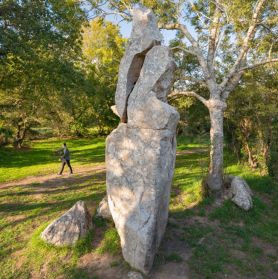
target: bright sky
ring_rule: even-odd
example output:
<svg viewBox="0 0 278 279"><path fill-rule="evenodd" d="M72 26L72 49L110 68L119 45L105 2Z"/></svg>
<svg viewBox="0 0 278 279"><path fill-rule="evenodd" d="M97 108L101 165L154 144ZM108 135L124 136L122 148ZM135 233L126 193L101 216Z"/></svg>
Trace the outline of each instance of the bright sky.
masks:
<svg viewBox="0 0 278 279"><path fill-rule="evenodd" d="M120 23L119 24L121 33L123 37L128 38L130 37L130 35L132 27L132 23L130 22L123 21L119 23L119 21L120 21L118 17L113 15L110 15L106 17L106 20L110 21L116 24ZM164 44L167 45L169 44L169 41L175 38L176 31L168 30L161 30L162 35L163 33L164 40Z"/></svg>

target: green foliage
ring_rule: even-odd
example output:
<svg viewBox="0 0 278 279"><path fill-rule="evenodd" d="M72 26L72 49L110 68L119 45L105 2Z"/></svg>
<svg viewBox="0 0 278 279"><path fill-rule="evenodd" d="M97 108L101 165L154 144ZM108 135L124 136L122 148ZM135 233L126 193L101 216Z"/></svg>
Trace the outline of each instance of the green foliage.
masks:
<svg viewBox="0 0 278 279"><path fill-rule="evenodd" d="M86 21L86 15L77 1L17 1L10 0L0 2L0 54L0 97L1 117L4 121L3 126L13 131L15 144L20 148L31 126L43 124L44 120L49 120L49 125L57 127L61 122L65 122L65 116L62 111L66 99L70 97L68 92L84 91L86 86L84 74L77 66L81 53L81 27Z"/></svg>
<svg viewBox="0 0 278 279"><path fill-rule="evenodd" d="M271 145L273 149L277 141L277 136L275 124L275 120L277 117L278 91L277 90L277 70L273 67L265 67L265 69L249 72L245 74L242 82L236 91L230 97L228 104L228 108L225 113L226 123L226 139L231 149L237 154L238 160L248 161L249 165L255 168L259 167L263 172L267 172L267 166L271 159L274 160L275 152L271 154Z"/></svg>
<svg viewBox="0 0 278 279"><path fill-rule="evenodd" d="M77 241L73 248L73 254L78 258L85 254L89 253L92 249L92 242L94 234L94 233L92 230L88 232L86 236L82 238Z"/></svg>
<svg viewBox="0 0 278 279"><path fill-rule="evenodd" d="M182 257L178 254L176 253L172 253L170 254L165 256L165 260L171 262L175 262L179 263L183 261Z"/></svg>
<svg viewBox="0 0 278 279"><path fill-rule="evenodd" d="M267 163L268 170L270 175L275 178L276 181L278 181L278 122L277 120L278 118L274 118L272 122L272 126L271 127L272 131L272 135L270 143L269 151L269 155Z"/></svg>
<svg viewBox="0 0 278 279"><path fill-rule="evenodd" d="M30 137L30 131L35 127L44 127L51 128L56 136L71 135L83 136L89 134L87 129L94 126L98 127L98 133L105 133L115 125L116 117L112 114L110 107L113 103L113 94L115 90L118 65L123 52L124 42L117 27L111 23L100 20L88 22L87 17L83 4L78 1L40 1L5 1L0 3L0 105L0 126L12 132L13 141L17 147L21 147L26 137Z"/></svg>
<svg viewBox="0 0 278 279"><path fill-rule="evenodd" d="M95 19L88 24L90 25L83 27L83 42L82 49L85 60L88 78L94 82L94 91L89 98L90 106L94 108L91 116L90 116L92 123L91 124L99 128L99 134L106 134L105 127L107 125L110 129L115 126L118 119L112 112L110 107L114 104L114 93L116 88L119 64L123 54L126 40L120 35L119 27L108 21L104 21L103 19Z"/></svg>
<svg viewBox="0 0 278 279"><path fill-rule="evenodd" d="M0 146L5 145L7 145L12 137L12 131L9 129L5 127L1 127L0 125Z"/></svg>
<svg viewBox="0 0 278 279"><path fill-rule="evenodd" d="M227 172L244 177L254 192L254 208L248 212L243 211L230 202L225 202L222 207L214 207L210 199L203 199L201 192L201 182L208 164L208 141L190 143L187 137L178 138L178 150L175 175L171 193L170 210L170 217L175 219L178 225L167 227L164 241L168 244L169 238L178 238L190 253L190 257L186 260L193 278L224 278L228 271L232 269L234 278L268 278L270 274L275 274L276 258L272 251L276 249L278 241L277 215L278 205L278 187L269 176L263 176L248 167L237 164L233 154L226 149ZM119 263L120 246L119 237L114 227L108 222L94 218L95 230L82 240L74 248L66 247L57 248L47 244L40 239L40 233L50 221L58 217L67 210L77 201L81 199L86 201L90 209L94 210L105 193L105 173L90 173L90 177L76 175L63 183L51 182L54 184L26 183L22 186L15 182L13 186L0 189L0 278L30 278L31 275L40 278L89 278L95 275L88 274L88 269L79 266L80 257L84 254L90 256L91 253L108 253L116 255L111 264L115 269ZM40 169L44 157L46 165L50 165L45 152L49 150L49 155L60 145L60 141L52 141L37 141L32 143L33 149L17 151L17 157L5 172L11 172L10 177L29 165L33 172L21 173L21 177L38 174L34 171ZM104 139L99 138L92 140L70 140L66 142L74 153L75 165L92 164L104 162ZM157 260L163 264L167 261L172 261L171 265L184 265L179 252L161 251ZM15 156L15 149L5 148L6 160ZM101 241L92 247L92 240ZM26 158L24 167L21 158ZM36 157L39 153L43 153L43 157Z"/></svg>

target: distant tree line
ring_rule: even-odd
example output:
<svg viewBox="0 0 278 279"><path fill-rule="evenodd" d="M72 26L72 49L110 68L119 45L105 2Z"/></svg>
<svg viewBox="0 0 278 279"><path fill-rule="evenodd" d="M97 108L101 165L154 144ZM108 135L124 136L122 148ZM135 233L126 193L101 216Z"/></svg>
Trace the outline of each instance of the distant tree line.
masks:
<svg viewBox="0 0 278 279"><path fill-rule="evenodd" d="M96 19L90 22L85 9L80 1L62 1L54 0L22 1L6 0L0 2L0 144L12 143L20 149L25 139L43 130L36 128L45 127L44 131L51 130L53 135L66 136L74 135L83 136L88 133L88 128L94 127L97 133L105 133L115 125L117 121L110 109L114 102L113 98L116 82L118 65L123 52L125 40L121 37L118 27L101 19Z"/></svg>

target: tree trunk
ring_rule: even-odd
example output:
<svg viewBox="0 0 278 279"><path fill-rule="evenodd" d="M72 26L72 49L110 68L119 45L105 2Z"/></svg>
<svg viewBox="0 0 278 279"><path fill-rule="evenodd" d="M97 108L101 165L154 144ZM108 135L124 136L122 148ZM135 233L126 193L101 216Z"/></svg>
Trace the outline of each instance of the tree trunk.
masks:
<svg viewBox="0 0 278 279"><path fill-rule="evenodd" d="M226 104L218 100L211 99L209 102L208 107L210 115L211 126L210 131L210 139L211 143L210 152L210 162L209 173L207 181L208 186L210 191L216 194L216 196L221 195L221 192L223 184L223 144L224 138L223 127L223 123L224 111L226 107Z"/></svg>
<svg viewBox="0 0 278 279"><path fill-rule="evenodd" d="M18 125L18 128L16 137L14 145L18 148L22 148L22 145L25 138L26 134L28 128L24 122L23 128L21 125Z"/></svg>
<svg viewBox="0 0 278 279"><path fill-rule="evenodd" d="M246 147L248 155L248 161L249 165L253 168L256 168L257 166L257 164L256 159L255 161L250 147L248 143L248 141L246 141Z"/></svg>

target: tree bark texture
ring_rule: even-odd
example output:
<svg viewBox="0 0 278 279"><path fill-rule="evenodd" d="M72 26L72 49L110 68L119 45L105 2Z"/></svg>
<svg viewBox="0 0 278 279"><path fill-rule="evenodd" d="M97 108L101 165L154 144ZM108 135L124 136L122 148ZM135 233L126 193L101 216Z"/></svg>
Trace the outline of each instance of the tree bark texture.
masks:
<svg viewBox="0 0 278 279"><path fill-rule="evenodd" d="M210 190L214 192L221 190L223 183L223 143L224 139L223 126L224 111L227 105L219 100L211 99L208 103L208 107L210 115L211 126L210 131L210 139L211 143L210 150L210 162L209 173L207 181Z"/></svg>

